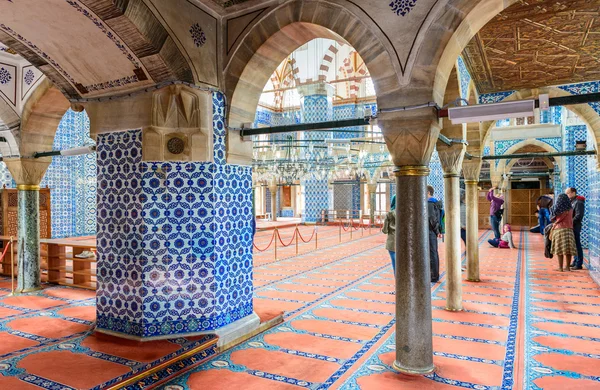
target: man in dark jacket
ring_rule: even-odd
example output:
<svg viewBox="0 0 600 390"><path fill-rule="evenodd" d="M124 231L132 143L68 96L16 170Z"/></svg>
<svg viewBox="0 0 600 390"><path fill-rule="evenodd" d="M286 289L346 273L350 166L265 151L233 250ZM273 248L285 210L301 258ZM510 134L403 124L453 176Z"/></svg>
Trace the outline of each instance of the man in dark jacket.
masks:
<svg viewBox="0 0 600 390"><path fill-rule="evenodd" d="M434 189L432 186L428 186L428 200L427 204L428 208L429 234L429 246L431 278L431 283L437 283L439 280L439 265L438 242L438 237L441 237L441 222L443 214L443 210L442 203L434 197Z"/></svg>
<svg viewBox="0 0 600 390"><path fill-rule="evenodd" d="M577 252L577 256L575 256L570 269L579 270L583 269L583 251L581 241L581 236L582 224L585 213L585 197L577 195L577 191L576 188L570 187L565 192L570 199L573 207L573 228L575 237Z"/></svg>
<svg viewBox="0 0 600 390"><path fill-rule="evenodd" d="M550 214L550 210L553 204L553 193L548 193L548 194L540 196L537 200L538 213L538 217L540 232L542 235L544 234L545 226L549 224L551 219Z"/></svg>

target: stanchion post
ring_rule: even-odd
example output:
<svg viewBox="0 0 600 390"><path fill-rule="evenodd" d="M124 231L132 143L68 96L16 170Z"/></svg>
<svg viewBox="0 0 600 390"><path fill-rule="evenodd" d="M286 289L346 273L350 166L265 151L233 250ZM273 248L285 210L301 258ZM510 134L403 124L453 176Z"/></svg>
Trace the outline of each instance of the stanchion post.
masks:
<svg viewBox="0 0 600 390"><path fill-rule="evenodd" d="M318 248L318 230L316 225L315 227L315 250L319 249Z"/></svg>
<svg viewBox="0 0 600 390"><path fill-rule="evenodd" d="M296 246L296 255L298 255L298 238L299 234L298 225L296 225L295 235L296 237L295 236Z"/></svg>
<svg viewBox="0 0 600 390"><path fill-rule="evenodd" d="M352 241L353 231L353 220L351 220L350 223L350 241Z"/></svg>
<svg viewBox="0 0 600 390"><path fill-rule="evenodd" d="M276 262L277 260L277 242L278 230L279 229L275 228L274 233L274 258Z"/></svg>
<svg viewBox="0 0 600 390"><path fill-rule="evenodd" d="M14 285L14 260L13 241L13 237L11 236L10 238L9 247L11 255L11 295L14 295L14 290L15 292Z"/></svg>
<svg viewBox="0 0 600 390"><path fill-rule="evenodd" d="M341 243L342 231L342 226L343 222L340 218L339 233L339 243Z"/></svg>

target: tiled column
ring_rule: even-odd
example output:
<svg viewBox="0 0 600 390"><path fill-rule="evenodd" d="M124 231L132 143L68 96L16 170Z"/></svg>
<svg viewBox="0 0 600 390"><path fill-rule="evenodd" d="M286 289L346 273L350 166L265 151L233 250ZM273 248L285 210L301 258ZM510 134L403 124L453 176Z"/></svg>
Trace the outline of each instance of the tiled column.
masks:
<svg viewBox="0 0 600 390"><path fill-rule="evenodd" d="M439 133L439 123L436 112L431 109L420 109L385 115L379 119L379 125L383 131L395 168L397 198L403 207L396 207L396 265L396 358L392 366L401 373L417 375L429 374L434 370L433 359L431 298L427 196L426 186L429 173L428 165Z"/></svg>
<svg viewBox="0 0 600 390"><path fill-rule="evenodd" d="M316 83L318 84L303 85L298 87L298 91L301 96L301 115L303 123L320 122L333 120L333 87L325 83ZM331 198L327 185L327 178L322 178L318 180L314 178L310 178L303 181L305 192L305 213L303 217L304 222L313 223L320 219L322 211L330 208L329 205ZM324 131L311 131L302 133L301 139L306 140L314 140L331 138L333 133Z"/></svg>
<svg viewBox="0 0 600 390"><path fill-rule="evenodd" d="M466 199L466 230L467 240L466 244L467 256L467 280L471 282L480 282L479 271L479 245L478 241L479 229L478 190L479 179L481 168L481 159L474 159L463 162L463 173L465 181Z"/></svg>
<svg viewBox="0 0 600 390"><path fill-rule="evenodd" d="M4 160L8 168L17 184L18 194L18 221L17 262L18 268L16 293L25 293L41 289L40 229L39 198L40 183L50 163L47 159L18 158Z"/></svg>
<svg viewBox="0 0 600 390"><path fill-rule="evenodd" d="M370 222L370 225L374 225L375 221L376 195L377 187L377 183L370 183L368 184L369 196L369 206L370 214L369 218Z"/></svg>
<svg viewBox="0 0 600 390"><path fill-rule="evenodd" d="M461 167L465 150L465 145L461 144L454 144L451 146L442 145L438 144L438 152L444 173L444 179L445 197L444 197L446 221L445 220L446 231L445 248L446 270L447 277L446 281L447 285L446 309L450 311L458 311L462 310L462 285L461 262L460 213L460 191L459 182Z"/></svg>
<svg viewBox="0 0 600 390"><path fill-rule="evenodd" d="M218 92L213 95L190 89L185 91L185 100L178 96L178 90L174 88L151 100L168 106L155 108L152 125L143 129L100 134L97 138L98 182L98 243L97 331L140 340L210 333L219 335L219 344L224 345L257 328L260 321L253 311L252 256L252 171L250 167L228 164L225 159L225 128L223 124L224 99ZM181 149L202 155L202 148L197 149L194 142L205 140L199 145L209 147L210 153L196 158L191 155L187 161L172 161L185 157L180 153L172 157L166 154L163 160L148 160L146 152L161 153L169 145L157 135L190 135ZM168 118L178 118L179 129L168 128L160 119L163 111L170 111ZM207 126L199 131L199 120ZM189 107L176 107L191 102ZM195 111L199 107L205 111Z"/></svg>
<svg viewBox="0 0 600 390"><path fill-rule="evenodd" d="M276 222L277 220L277 214L278 210L277 205L277 193L279 188L278 188L277 184L273 183L269 185L269 189L271 196L271 206L272 218L272 222Z"/></svg>

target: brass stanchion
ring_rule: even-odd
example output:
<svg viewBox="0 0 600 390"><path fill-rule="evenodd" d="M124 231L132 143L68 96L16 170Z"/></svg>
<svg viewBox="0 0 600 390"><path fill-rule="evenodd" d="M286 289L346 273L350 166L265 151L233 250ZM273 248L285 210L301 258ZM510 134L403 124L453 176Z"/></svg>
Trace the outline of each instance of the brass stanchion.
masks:
<svg viewBox="0 0 600 390"><path fill-rule="evenodd" d="M9 248L11 252L11 295L14 295L14 290L15 292L14 285L14 262L13 243L13 238L11 235L9 243Z"/></svg>
<svg viewBox="0 0 600 390"><path fill-rule="evenodd" d="M296 247L296 255L298 255L298 238L299 234L298 225L296 225L295 235Z"/></svg>
<svg viewBox="0 0 600 390"><path fill-rule="evenodd" d="M339 243L341 243L342 231L342 226L343 222L340 218L339 233Z"/></svg>
<svg viewBox="0 0 600 390"><path fill-rule="evenodd" d="M351 220L350 223L350 239L352 242L353 234L353 220Z"/></svg>
<svg viewBox="0 0 600 390"><path fill-rule="evenodd" d="M315 250L319 249L318 248L318 230L316 225L315 227Z"/></svg>
<svg viewBox="0 0 600 390"><path fill-rule="evenodd" d="M276 262L277 260L277 246L278 230L279 229L275 228L274 233L274 258Z"/></svg>

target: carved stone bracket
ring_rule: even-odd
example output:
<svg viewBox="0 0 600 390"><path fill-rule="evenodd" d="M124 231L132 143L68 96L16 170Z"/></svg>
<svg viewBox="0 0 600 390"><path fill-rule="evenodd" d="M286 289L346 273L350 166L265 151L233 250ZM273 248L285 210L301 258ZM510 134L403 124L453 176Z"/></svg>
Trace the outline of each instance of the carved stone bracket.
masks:
<svg viewBox="0 0 600 390"><path fill-rule="evenodd" d="M15 158L13 159L4 159L8 169L18 186L19 185L29 185L36 186L40 184L51 162L51 158L40 158L36 159L30 158Z"/></svg>
<svg viewBox="0 0 600 390"><path fill-rule="evenodd" d="M444 175L455 176L460 176L461 168L466 150L466 146L463 144L454 144L450 146L438 144L437 148Z"/></svg>
<svg viewBox="0 0 600 390"><path fill-rule="evenodd" d="M432 106L427 108L390 113L389 114L383 113L378 121L378 125L382 130L387 145L391 155L394 166L425 166L429 164L436 142L440 132L440 123L436 111Z"/></svg>
<svg viewBox="0 0 600 390"><path fill-rule="evenodd" d="M474 158L471 160L463 160L462 169L463 174L465 181L479 181L482 165L482 160L478 158Z"/></svg>

